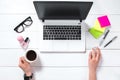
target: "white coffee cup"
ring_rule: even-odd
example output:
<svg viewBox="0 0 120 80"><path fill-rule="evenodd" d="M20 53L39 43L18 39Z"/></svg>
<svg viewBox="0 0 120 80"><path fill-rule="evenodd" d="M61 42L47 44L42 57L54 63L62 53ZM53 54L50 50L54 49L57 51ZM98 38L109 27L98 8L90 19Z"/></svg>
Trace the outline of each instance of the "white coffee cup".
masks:
<svg viewBox="0 0 120 80"><path fill-rule="evenodd" d="M28 50L25 55L25 58L27 62L32 63L36 61L38 57L38 56L35 50Z"/></svg>

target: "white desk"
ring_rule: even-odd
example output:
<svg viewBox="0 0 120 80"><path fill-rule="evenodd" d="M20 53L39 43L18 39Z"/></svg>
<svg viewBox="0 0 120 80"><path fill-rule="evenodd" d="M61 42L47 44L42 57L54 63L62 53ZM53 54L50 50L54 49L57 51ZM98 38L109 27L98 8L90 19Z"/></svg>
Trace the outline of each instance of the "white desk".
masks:
<svg viewBox="0 0 120 80"><path fill-rule="evenodd" d="M39 21L34 8L32 0L1 0L0 3L0 37L1 35L0 42L0 80L23 80L23 74L22 70L18 67L18 60L20 56L24 55L25 51L22 50L16 38L17 36L21 35L24 37L29 37L31 41L30 42L29 49L34 49L38 52L40 59L38 62L32 65L35 73L35 80L88 80L88 55L91 48L96 46L99 44L99 40L94 39L87 31L86 38L86 53L40 53L38 48L39 42L39 37L41 36L40 31L42 27L42 23ZM120 17L120 7L119 5L120 1L118 0L93 0L94 3L90 12L86 20L85 21L89 26L93 25L97 17L103 15L107 14L110 20L112 25L110 34L108 35L106 40L105 43L112 38L112 37L117 35L118 37L114 42L104 49L102 49L102 58L101 62L99 66L98 73L97 78L98 76L98 80L119 80L120 78L120 27L119 21ZM34 22L33 23L29 28L25 29L24 33L18 34L13 31L14 27L17 25L28 16L31 16Z"/></svg>

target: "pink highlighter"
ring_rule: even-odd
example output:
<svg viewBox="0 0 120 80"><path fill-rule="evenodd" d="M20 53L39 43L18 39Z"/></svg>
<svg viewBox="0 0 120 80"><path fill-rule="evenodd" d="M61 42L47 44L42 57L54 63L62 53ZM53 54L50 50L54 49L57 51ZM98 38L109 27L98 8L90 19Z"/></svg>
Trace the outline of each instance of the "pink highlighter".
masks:
<svg viewBox="0 0 120 80"><path fill-rule="evenodd" d="M28 45L30 41L28 37L26 37L25 41L24 38L22 36L18 36L17 39L19 42L22 48L25 50L28 48Z"/></svg>

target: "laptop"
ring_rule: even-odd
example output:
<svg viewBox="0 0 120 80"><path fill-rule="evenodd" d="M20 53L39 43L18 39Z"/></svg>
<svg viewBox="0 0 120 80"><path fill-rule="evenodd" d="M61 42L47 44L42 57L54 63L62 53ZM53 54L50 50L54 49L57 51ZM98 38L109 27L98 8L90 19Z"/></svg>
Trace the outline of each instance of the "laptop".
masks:
<svg viewBox="0 0 120 80"><path fill-rule="evenodd" d="M86 51L85 46L85 40L86 42L85 35L85 26L83 25L82 24L86 18L88 14L93 3L94 2L81 2L63 1L33 1L35 8L37 14L39 19L41 20L43 24L42 28L43 30L42 35L44 36L40 37L40 52L73 52L84 52Z"/></svg>

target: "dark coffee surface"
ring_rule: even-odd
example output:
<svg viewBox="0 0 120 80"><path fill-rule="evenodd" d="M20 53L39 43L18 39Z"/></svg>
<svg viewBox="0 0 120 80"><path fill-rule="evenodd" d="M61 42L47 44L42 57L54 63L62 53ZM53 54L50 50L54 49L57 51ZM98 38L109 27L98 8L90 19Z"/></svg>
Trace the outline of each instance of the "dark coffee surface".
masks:
<svg viewBox="0 0 120 80"><path fill-rule="evenodd" d="M26 56L28 60L32 61L36 59L37 56L35 51L31 50L29 51L28 51Z"/></svg>

